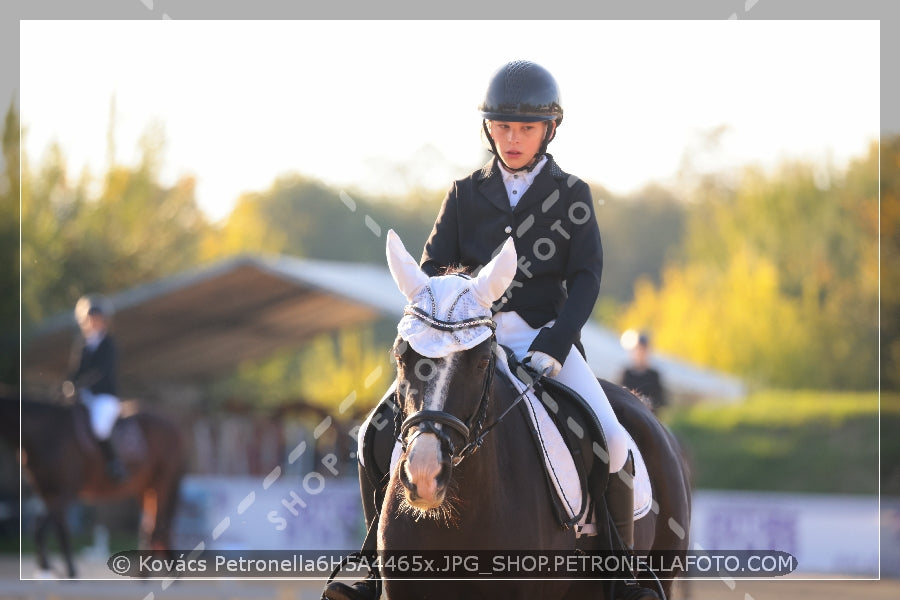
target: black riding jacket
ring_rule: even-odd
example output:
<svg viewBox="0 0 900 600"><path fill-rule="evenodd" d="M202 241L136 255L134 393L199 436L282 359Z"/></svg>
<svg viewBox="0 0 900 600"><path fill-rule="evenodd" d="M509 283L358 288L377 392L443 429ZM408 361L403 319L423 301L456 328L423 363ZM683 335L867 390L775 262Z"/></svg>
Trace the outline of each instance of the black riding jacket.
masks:
<svg viewBox="0 0 900 600"><path fill-rule="evenodd" d="M71 368L68 378L79 388L85 387L95 394L106 394L117 395L117 347L110 334L106 334L96 348L92 351L85 346L84 339L74 345L71 360Z"/></svg>
<svg viewBox="0 0 900 600"><path fill-rule="evenodd" d="M510 235L514 238L519 267L514 281L500 301L494 305L494 311L516 311L532 328L540 328L555 318L556 324L539 332L530 349L548 354L563 364L572 346L578 342L581 329L589 318L599 293L603 262L601 239L589 187L585 182L562 171L551 156L515 208L511 207L496 158L466 178L455 181L445 198L422 255L421 267L428 276L440 275L445 268L459 265L474 270L486 264Z"/></svg>

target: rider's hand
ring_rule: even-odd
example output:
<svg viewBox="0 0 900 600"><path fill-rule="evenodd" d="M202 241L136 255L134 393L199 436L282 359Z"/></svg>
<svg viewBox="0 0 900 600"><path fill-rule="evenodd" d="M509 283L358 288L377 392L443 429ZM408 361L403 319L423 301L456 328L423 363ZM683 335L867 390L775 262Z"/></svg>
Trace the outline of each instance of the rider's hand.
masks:
<svg viewBox="0 0 900 600"><path fill-rule="evenodd" d="M62 385L62 392L65 398L72 399L75 395L76 390L73 381L65 381Z"/></svg>
<svg viewBox="0 0 900 600"><path fill-rule="evenodd" d="M560 362L548 354L538 351L533 351L528 353L527 358L529 358L531 367L538 373L544 376L554 377L558 374L562 367Z"/></svg>

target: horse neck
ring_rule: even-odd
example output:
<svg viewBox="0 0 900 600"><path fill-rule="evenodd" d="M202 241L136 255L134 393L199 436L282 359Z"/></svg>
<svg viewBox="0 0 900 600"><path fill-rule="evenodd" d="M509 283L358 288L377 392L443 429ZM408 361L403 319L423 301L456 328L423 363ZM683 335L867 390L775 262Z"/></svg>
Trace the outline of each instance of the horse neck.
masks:
<svg viewBox="0 0 900 600"><path fill-rule="evenodd" d="M72 420L72 408L48 402L36 401L23 398L21 404L21 443L26 449L33 444L42 443L52 439L58 439L66 428L70 427Z"/></svg>
<svg viewBox="0 0 900 600"><path fill-rule="evenodd" d="M461 465L465 465L465 477L461 477L460 488L471 487L476 490L482 489L485 481L501 481L505 474L506 466L510 459L516 460L520 458L515 450L522 440L530 442L529 433L521 430L522 421L515 407L498 424L497 420L514 400L513 391L507 386L498 384L498 380L504 376L499 371L494 374L494 381L488 401L488 408L484 427L497 423L486 435L482 446L474 453L465 459Z"/></svg>

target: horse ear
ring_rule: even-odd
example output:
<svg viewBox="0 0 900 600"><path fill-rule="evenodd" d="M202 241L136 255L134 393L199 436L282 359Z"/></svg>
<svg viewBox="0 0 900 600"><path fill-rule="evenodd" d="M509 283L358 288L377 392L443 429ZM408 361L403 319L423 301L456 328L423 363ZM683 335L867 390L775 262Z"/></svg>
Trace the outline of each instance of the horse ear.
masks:
<svg viewBox="0 0 900 600"><path fill-rule="evenodd" d="M473 281L471 288L476 298L482 306L489 307L499 298L503 295L514 279L517 268L517 255L513 240L510 236L506 241L497 255L486 265L482 269L478 275Z"/></svg>
<svg viewBox="0 0 900 600"><path fill-rule="evenodd" d="M429 278L420 268L418 264L408 252L397 234L392 229L387 232L386 252L389 269L396 284L407 299L411 301L427 284Z"/></svg>

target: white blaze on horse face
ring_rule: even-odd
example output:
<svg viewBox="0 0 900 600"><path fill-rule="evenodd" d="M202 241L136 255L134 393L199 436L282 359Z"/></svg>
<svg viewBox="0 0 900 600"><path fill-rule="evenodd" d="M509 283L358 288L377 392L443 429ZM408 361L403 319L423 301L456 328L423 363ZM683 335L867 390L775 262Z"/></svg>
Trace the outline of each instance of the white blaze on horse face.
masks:
<svg viewBox="0 0 900 600"><path fill-rule="evenodd" d="M513 240L510 236L503 245L500 252L486 265L482 269L477 277L472 281L471 288L475 296L481 305L488 308L503 295L514 279L517 268L517 256Z"/></svg>
<svg viewBox="0 0 900 600"><path fill-rule="evenodd" d="M452 354L442 359L435 359L431 361L436 371L430 379L426 387L425 410L443 410L452 374L455 370L458 354Z"/></svg>
<svg viewBox="0 0 900 600"><path fill-rule="evenodd" d="M442 503L443 497L438 495L437 480L441 467L441 459L440 442L435 434L423 434L416 439L410 448L408 458L405 466L407 478L415 486L416 498L408 497L407 501L414 507L424 511L436 508Z"/></svg>
<svg viewBox="0 0 900 600"><path fill-rule="evenodd" d="M408 252L397 234L392 229L387 232L386 252L389 269L395 282L402 293L411 301L428 283L428 276L420 268L418 264Z"/></svg>
<svg viewBox="0 0 900 600"><path fill-rule="evenodd" d="M438 488L437 480L442 468L442 455L440 442L437 436L431 433L425 433L418 436L409 447L405 468L407 478L416 488L417 499L410 499L410 505L421 510L428 510L439 507L443 500L443 493ZM459 355L453 354L445 358L432 360L431 363L434 370L425 385L424 409L440 411L444 409L449 386Z"/></svg>

